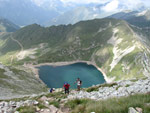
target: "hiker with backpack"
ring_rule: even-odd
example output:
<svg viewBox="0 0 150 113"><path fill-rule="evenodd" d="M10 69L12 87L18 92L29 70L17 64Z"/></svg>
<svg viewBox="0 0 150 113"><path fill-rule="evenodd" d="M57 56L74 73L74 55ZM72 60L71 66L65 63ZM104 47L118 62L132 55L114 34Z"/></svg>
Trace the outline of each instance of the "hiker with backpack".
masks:
<svg viewBox="0 0 150 113"><path fill-rule="evenodd" d="M65 83L63 87L65 91L65 95L66 94L68 93L69 95L69 90L70 84L66 83Z"/></svg>
<svg viewBox="0 0 150 113"><path fill-rule="evenodd" d="M80 78L77 78L77 79L74 84L77 83L77 89L79 92L82 84L82 80L81 82Z"/></svg>
<svg viewBox="0 0 150 113"><path fill-rule="evenodd" d="M54 90L54 88L50 88L49 92L50 91L51 94Z"/></svg>

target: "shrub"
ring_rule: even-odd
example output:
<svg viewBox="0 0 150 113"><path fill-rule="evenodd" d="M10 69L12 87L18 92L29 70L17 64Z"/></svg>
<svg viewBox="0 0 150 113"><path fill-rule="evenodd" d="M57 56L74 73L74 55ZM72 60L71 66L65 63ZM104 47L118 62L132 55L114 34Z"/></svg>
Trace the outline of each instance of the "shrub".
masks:
<svg viewBox="0 0 150 113"><path fill-rule="evenodd" d="M86 90L87 92L98 91L99 87L91 87Z"/></svg>
<svg viewBox="0 0 150 113"><path fill-rule="evenodd" d="M23 107L19 107L16 111L19 111L19 113L35 113L36 111L36 110L35 106L21 106Z"/></svg>
<svg viewBox="0 0 150 113"><path fill-rule="evenodd" d="M74 100L68 101L65 105L66 107L70 107L72 109L79 105L87 104L86 103L90 100L86 99L76 99Z"/></svg>
<svg viewBox="0 0 150 113"><path fill-rule="evenodd" d="M92 87L86 89L87 92L98 91L99 88L102 87L113 87L113 86L118 84L116 83L108 83L110 84L104 83L106 84L102 84L98 86Z"/></svg>
<svg viewBox="0 0 150 113"><path fill-rule="evenodd" d="M60 106L58 101L53 101L48 103L51 105L53 105L58 108L60 107Z"/></svg>

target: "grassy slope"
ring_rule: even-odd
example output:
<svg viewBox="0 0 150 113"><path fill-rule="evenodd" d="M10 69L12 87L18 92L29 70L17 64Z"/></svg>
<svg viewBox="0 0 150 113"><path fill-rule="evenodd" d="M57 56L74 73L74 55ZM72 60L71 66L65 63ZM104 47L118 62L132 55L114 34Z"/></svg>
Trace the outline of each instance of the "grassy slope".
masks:
<svg viewBox="0 0 150 113"><path fill-rule="evenodd" d="M72 25L67 25L53 26L46 28L40 26L36 24L31 25L21 29L14 33L13 34L13 38L18 40L23 45L24 49L34 48L37 47L39 48L39 44L44 43L48 45L43 50L49 50L45 52L41 49L36 50L37 53L35 54L36 58L34 59L27 57L25 59L18 61L14 56L13 65L19 65L25 62L32 62L34 61L38 63L52 62L71 61L80 60L91 61L95 62L98 66L102 68L106 74L110 77L116 77L115 80L126 79L134 77L139 77L143 76L143 72L139 71L142 67L143 68L140 62L141 58L139 56L138 62L135 61L135 58L144 51L137 47L136 46L133 52L123 57L120 61L110 73L110 65L112 61L114 56L113 51L114 46L106 42L112 37L113 33L113 29L116 28L120 30L116 35L117 37L122 39L122 43L117 45L118 49L124 50L128 47L131 47L137 43L143 46L137 39L137 37L133 34L125 21L118 20L112 19L94 19L96 20L85 21ZM5 42L0 49L1 53L0 59L4 63L8 65L10 61L12 53L15 56L20 49L19 45L15 42L8 36ZM126 64L129 69L123 71L123 64Z"/></svg>
<svg viewBox="0 0 150 113"><path fill-rule="evenodd" d="M26 95L39 93L47 91L47 90L44 84L40 82L37 78L35 78L33 73L32 72L28 72L28 73L22 70L16 68L8 67L4 67L9 69L9 72L4 69L1 69L0 67L0 87L5 89L6 91L10 89L12 94L18 94L16 95L22 94L26 94ZM8 95L11 97L7 97L10 98L12 97L10 96L12 95ZM7 71L7 75L6 73ZM4 90L3 92L5 92Z"/></svg>
<svg viewBox="0 0 150 113"><path fill-rule="evenodd" d="M127 113L129 108L130 107L134 107L134 108L138 107L143 109L143 113L149 113L150 111L150 106L146 104L149 103L150 103L150 94L137 94L126 97L116 98L108 98L110 99L96 101L87 99L78 99L70 100L63 102L61 102L61 100L66 98L66 96L64 93L60 92L55 92L57 93L54 93L46 95L47 99L48 98L54 99L54 101L49 101L49 104L51 104L57 107L58 109L60 106L60 104L65 104L64 107L65 108L70 108L70 113L89 113L93 112L98 113ZM35 100L39 101L39 104L34 106L26 106L18 108L17 110L22 113L29 113L31 110L33 113L36 111L36 107L43 109L45 108L44 101L43 102L40 100L41 96L39 97L33 98L33 100ZM25 100L28 99L27 97ZM18 101L18 100L19 99L15 100ZM20 99L19 100L20 102Z"/></svg>
<svg viewBox="0 0 150 113"><path fill-rule="evenodd" d="M77 112L84 113L89 113L93 112L98 113L126 113L128 112L128 108L131 107L139 107L143 109L143 113L149 113L150 109L150 107L145 104L150 102L150 95L148 94L139 94L141 95L137 94L139 95L134 95L126 97L116 98L108 99L106 100L96 101L84 99L80 100L78 99L69 101L66 105L67 106L71 108L72 109L72 113L79 113Z"/></svg>

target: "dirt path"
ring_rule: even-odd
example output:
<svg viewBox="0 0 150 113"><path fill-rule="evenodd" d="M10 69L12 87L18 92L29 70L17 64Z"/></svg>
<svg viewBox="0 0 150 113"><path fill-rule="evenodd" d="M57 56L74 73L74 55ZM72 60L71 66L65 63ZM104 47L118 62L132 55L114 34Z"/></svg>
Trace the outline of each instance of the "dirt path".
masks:
<svg viewBox="0 0 150 113"><path fill-rule="evenodd" d="M19 52L17 53L19 53L24 50L23 45L17 40L13 38L12 33L11 35L11 39L17 43L20 47L21 48ZM11 64L12 64L14 57L14 55L12 55L11 58Z"/></svg>
<svg viewBox="0 0 150 113"><path fill-rule="evenodd" d="M21 51L23 51L24 50L22 45L18 40L14 39L12 35L11 34L11 39L17 43L18 43L18 44L21 48L20 52Z"/></svg>

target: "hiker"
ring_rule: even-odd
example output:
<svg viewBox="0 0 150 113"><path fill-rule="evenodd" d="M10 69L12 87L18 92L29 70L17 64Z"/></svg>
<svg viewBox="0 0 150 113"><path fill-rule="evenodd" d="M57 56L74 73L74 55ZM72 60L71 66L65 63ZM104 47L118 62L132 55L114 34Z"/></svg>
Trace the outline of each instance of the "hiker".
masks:
<svg viewBox="0 0 150 113"><path fill-rule="evenodd" d="M50 93L51 93L55 90L53 88L50 88Z"/></svg>
<svg viewBox="0 0 150 113"><path fill-rule="evenodd" d="M69 95L69 90L70 84L66 83L65 83L63 87L65 90L65 94L68 93Z"/></svg>
<svg viewBox="0 0 150 113"><path fill-rule="evenodd" d="M77 89L79 92L82 84L82 80L81 82L80 78L77 78L77 79L74 84L77 83Z"/></svg>

